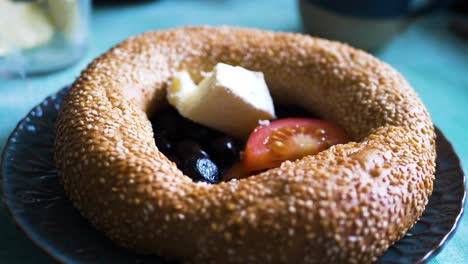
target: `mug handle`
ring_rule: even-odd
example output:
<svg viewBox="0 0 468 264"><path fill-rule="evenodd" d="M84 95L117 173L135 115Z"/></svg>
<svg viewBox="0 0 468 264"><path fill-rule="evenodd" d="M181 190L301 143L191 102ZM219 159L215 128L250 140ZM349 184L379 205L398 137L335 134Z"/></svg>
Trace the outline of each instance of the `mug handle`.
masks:
<svg viewBox="0 0 468 264"><path fill-rule="evenodd" d="M437 9L442 8L448 6L454 2L454 0L429 0L427 4L422 6L415 9L410 12L409 17L413 17L412 18L421 16L431 12Z"/></svg>

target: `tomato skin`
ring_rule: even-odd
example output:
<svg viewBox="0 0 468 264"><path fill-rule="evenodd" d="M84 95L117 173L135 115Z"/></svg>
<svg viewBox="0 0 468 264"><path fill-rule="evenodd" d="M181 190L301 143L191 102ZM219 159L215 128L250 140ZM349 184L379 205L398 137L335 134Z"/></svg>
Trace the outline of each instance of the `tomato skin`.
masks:
<svg viewBox="0 0 468 264"><path fill-rule="evenodd" d="M277 167L286 160L295 160L304 156L316 154L332 145L349 142L349 138L345 131L336 124L325 120L305 118L286 118L269 122L271 124L258 126L249 137L244 151L242 157L242 162L246 171L258 171Z"/></svg>

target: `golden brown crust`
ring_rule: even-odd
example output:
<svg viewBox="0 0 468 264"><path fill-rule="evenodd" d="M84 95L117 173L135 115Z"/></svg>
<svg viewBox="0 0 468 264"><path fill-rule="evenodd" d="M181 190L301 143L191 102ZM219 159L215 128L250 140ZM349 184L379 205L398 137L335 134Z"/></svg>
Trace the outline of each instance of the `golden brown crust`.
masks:
<svg viewBox="0 0 468 264"><path fill-rule="evenodd" d="M433 126L426 110L408 83L392 68L363 52L342 44L293 33L275 33L250 29L198 27L146 33L123 42L93 61L75 82L62 106L57 122L56 161L67 193L84 216L118 244L141 252L176 257L186 262L211 263L359 263L371 262L404 234L420 216L432 191L435 154ZM201 71L210 70L219 61L264 72L275 102L301 106L343 126L356 142L334 146L316 155L306 157L296 162L286 162L280 167L246 179L217 184L195 183L185 176L155 146L152 127L146 115L164 103L165 89L174 70L187 68L197 80Z"/></svg>

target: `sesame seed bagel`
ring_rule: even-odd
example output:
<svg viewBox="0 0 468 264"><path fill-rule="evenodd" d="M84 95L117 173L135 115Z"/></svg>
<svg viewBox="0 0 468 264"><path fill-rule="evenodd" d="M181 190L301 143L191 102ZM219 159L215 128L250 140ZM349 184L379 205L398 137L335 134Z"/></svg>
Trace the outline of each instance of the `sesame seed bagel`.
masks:
<svg viewBox="0 0 468 264"><path fill-rule="evenodd" d="M190 27L164 31L149 32L126 40L94 60L79 76L66 97L58 116L55 152L56 162L67 194L86 219L119 245L146 254L175 257L182 262L200 263L371 263L411 227L422 213L432 191L435 167L435 135L429 115L419 98L402 76L389 66L366 53L343 44L294 33L282 33L226 27ZM182 172L157 149L148 115L157 115L160 108L167 106L165 89L171 83L171 73L178 70L188 70L197 82L201 79L201 72L211 70L218 61L263 72L275 103L299 106L337 123L347 131L354 142L334 146L315 155L311 155L294 162L284 162L281 166L245 179L213 184L194 182Z"/></svg>

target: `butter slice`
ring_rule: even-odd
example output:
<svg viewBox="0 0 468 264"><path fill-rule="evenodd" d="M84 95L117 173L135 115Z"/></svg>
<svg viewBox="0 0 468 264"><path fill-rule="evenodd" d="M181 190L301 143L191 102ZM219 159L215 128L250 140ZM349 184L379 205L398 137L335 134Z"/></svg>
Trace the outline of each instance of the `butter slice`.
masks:
<svg viewBox="0 0 468 264"><path fill-rule="evenodd" d="M236 67L222 63L218 63L212 72L208 73L204 79L197 86L186 71L174 73L172 84L169 88L167 96L169 103L177 109L181 115L193 121L223 132L238 138L246 138L258 125L259 120L266 120L275 118L275 113L272 99L262 73L250 71L244 68L237 66Z"/></svg>

